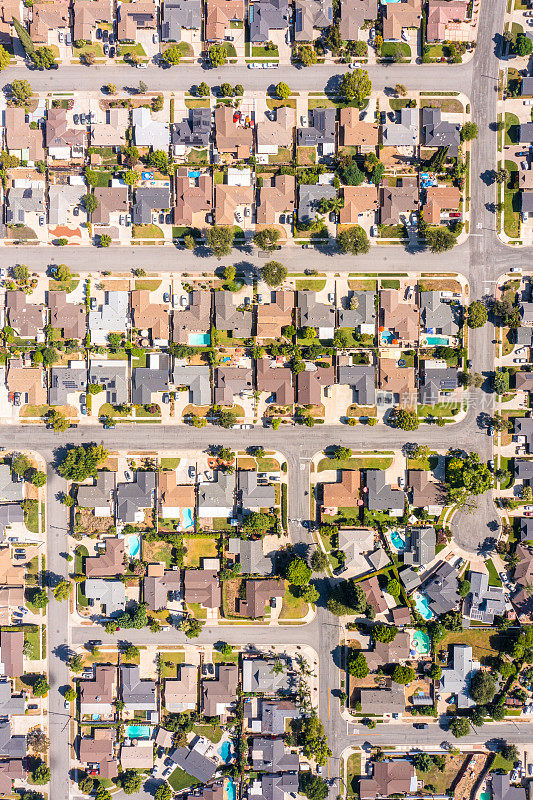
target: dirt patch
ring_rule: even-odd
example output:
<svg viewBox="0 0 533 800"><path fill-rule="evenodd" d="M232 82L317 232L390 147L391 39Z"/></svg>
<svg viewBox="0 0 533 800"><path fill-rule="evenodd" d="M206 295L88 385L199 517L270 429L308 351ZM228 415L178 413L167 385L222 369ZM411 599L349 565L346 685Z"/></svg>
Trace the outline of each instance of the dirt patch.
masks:
<svg viewBox="0 0 533 800"><path fill-rule="evenodd" d="M101 283L102 289L106 291L128 291L130 286L129 280L102 280Z"/></svg>
<svg viewBox="0 0 533 800"><path fill-rule="evenodd" d="M83 533L89 535L101 533L106 533L114 525L114 521L113 517L97 517L90 509L82 508L78 508L76 512L76 526L77 532Z"/></svg>
<svg viewBox="0 0 533 800"><path fill-rule="evenodd" d="M225 581L223 589L225 602L224 605L224 611L226 615L237 616L244 618L243 614L239 613L238 609L240 600L245 599L241 586L245 587L245 581L241 579L237 579L235 580Z"/></svg>
<svg viewBox="0 0 533 800"><path fill-rule="evenodd" d="M429 279L426 278L419 280L419 286L421 291L443 291L462 292L461 284L457 281L452 279Z"/></svg>

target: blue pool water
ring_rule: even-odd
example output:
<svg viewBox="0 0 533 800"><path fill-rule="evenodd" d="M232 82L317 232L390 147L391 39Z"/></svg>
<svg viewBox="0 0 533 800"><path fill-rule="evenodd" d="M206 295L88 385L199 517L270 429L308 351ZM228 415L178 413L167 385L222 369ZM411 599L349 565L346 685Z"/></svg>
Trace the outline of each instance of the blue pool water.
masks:
<svg viewBox="0 0 533 800"><path fill-rule="evenodd" d="M424 619L428 620L434 618L434 613L429 606L428 597L418 592L414 596L416 609Z"/></svg>
<svg viewBox="0 0 533 800"><path fill-rule="evenodd" d="M183 524L185 529L193 527L193 509L189 508L183 508Z"/></svg>
<svg viewBox="0 0 533 800"><path fill-rule="evenodd" d="M479 800L491 800L491 795L490 791L485 791L481 793L480 796Z"/></svg>
<svg viewBox="0 0 533 800"><path fill-rule="evenodd" d="M92 719L93 721L97 721L100 720L100 715L98 714L92 714Z"/></svg>
<svg viewBox="0 0 533 800"><path fill-rule="evenodd" d="M391 530L391 542L396 551L401 552L405 551L406 545L406 541L405 536L400 533L400 532L396 530Z"/></svg>
<svg viewBox="0 0 533 800"><path fill-rule="evenodd" d="M429 637L427 633L423 631L417 630L413 636L413 643L415 649L419 655L426 655L430 653L430 641Z"/></svg>
<svg viewBox="0 0 533 800"><path fill-rule="evenodd" d="M199 178L201 173L200 172L199 170L188 171L188 176L191 178Z"/></svg>
<svg viewBox="0 0 533 800"><path fill-rule="evenodd" d="M221 745L219 750L219 754L221 758L225 763L229 763L232 758L232 750L230 742L226 740Z"/></svg>
<svg viewBox="0 0 533 800"><path fill-rule="evenodd" d="M150 726L144 725L127 725L126 728L126 736L131 739L138 739L142 738L145 739L150 738L151 734L151 730Z"/></svg>
<svg viewBox="0 0 533 800"><path fill-rule="evenodd" d="M210 333L192 333L188 335L188 341L189 345L194 346L209 346L211 343Z"/></svg>
<svg viewBox="0 0 533 800"><path fill-rule="evenodd" d="M382 342L386 344L391 342L394 338L392 332L390 331L382 331L381 334L381 338Z"/></svg>
<svg viewBox="0 0 533 800"><path fill-rule="evenodd" d="M233 780L229 779L227 783L225 789L225 794L226 800L236 800L236 785Z"/></svg>
<svg viewBox="0 0 533 800"><path fill-rule="evenodd" d="M130 557L134 558L139 555L140 551L141 541L140 536L136 534L129 534L126 538L126 545L127 553Z"/></svg>
<svg viewBox="0 0 533 800"><path fill-rule="evenodd" d="M442 345L447 346L450 339L446 336L431 335L426 337L427 345L438 346Z"/></svg>
<svg viewBox="0 0 533 800"><path fill-rule="evenodd" d="M227 363L231 361L231 357L227 356L224 356L220 358L222 364L223 363Z"/></svg>

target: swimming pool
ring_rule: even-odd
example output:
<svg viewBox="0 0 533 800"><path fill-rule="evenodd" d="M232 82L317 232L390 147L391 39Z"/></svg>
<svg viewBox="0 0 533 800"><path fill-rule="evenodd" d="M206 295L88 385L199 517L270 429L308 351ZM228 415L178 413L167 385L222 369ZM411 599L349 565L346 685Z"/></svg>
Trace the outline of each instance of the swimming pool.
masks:
<svg viewBox="0 0 533 800"><path fill-rule="evenodd" d="M449 337L445 336L431 335L424 338L427 344L433 346L437 346L442 345L447 346L449 342Z"/></svg>
<svg viewBox="0 0 533 800"><path fill-rule="evenodd" d="M141 540L140 536L136 534L128 534L126 538L126 549L129 556L133 558L139 555L140 552Z"/></svg>
<svg viewBox="0 0 533 800"><path fill-rule="evenodd" d="M100 714L92 714L92 720L95 721L99 721L100 719Z"/></svg>
<svg viewBox="0 0 533 800"><path fill-rule="evenodd" d="M394 549L398 552L403 552L406 548L406 540L405 536L401 534L398 530L392 530L390 535L391 537L391 542Z"/></svg>
<svg viewBox="0 0 533 800"><path fill-rule="evenodd" d="M183 508L183 525L184 529L192 528L194 523L193 513L193 509L189 508Z"/></svg>
<svg viewBox="0 0 533 800"><path fill-rule="evenodd" d="M227 739L221 745L219 749L219 754L221 758L225 763L229 763L233 757L233 753L232 749L231 744Z"/></svg>
<svg viewBox="0 0 533 800"><path fill-rule="evenodd" d="M413 639L413 644L415 649L419 655L426 655L430 653L430 639L427 633L423 631L418 630L414 632Z"/></svg>
<svg viewBox="0 0 533 800"><path fill-rule="evenodd" d="M485 791L480 794L479 800L491 800L491 795L490 791Z"/></svg>
<svg viewBox="0 0 533 800"><path fill-rule="evenodd" d="M429 606L429 602L427 596L417 591L414 596L416 609L424 619L428 620L434 618L434 613Z"/></svg>
<svg viewBox="0 0 533 800"><path fill-rule="evenodd" d="M381 338L382 342L386 344L392 342L392 341L394 337L391 331L386 330L381 332Z"/></svg>
<svg viewBox="0 0 533 800"><path fill-rule="evenodd" d="M147 739L151 737L151 730L150 726L144 725L127 725L126 728L126 736L131 739L141 739L139 738Z"/></svg>
<svg viewBox="0 0 533 800"><path fill-rule="evenodd" d="M233 780L229 779L225 787L225 794L226 800L236 800L236 785Z"/></svg>
<svg viewBox="0 0 533 800"><path fill-rule="evenodd" d="M194 346L209 346L211 343L211 338L209 333L189 333L188 336L188 344Z"/></svg>

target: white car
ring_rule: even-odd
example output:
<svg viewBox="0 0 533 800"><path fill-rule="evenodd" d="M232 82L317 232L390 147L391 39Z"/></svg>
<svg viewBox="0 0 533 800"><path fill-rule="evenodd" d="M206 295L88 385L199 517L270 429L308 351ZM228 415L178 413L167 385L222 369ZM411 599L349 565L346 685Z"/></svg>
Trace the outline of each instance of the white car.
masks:
<svg viewBox="0 0 533 800"><path fill-rule="evenodd" d="M306 115L302 115L301 118L301 126L303 127L307 127L308 125L308 119Z"/></svg>
<svg viewBox="0 0 533 800"><path fill-rule="evenodd" d="M514 358L512 363L523 364L527 363L527 359L525 358Z"/></svg>

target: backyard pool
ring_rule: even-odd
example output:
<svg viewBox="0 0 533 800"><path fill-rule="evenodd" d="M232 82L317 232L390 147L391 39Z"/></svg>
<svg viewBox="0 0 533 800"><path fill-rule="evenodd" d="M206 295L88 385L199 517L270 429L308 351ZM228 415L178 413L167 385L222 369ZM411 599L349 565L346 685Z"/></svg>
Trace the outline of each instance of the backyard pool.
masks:
<svg viewBox="0 0 533 800"><path fill-rule="evenodd" d="M194 346L209 346L211 343L211 338L209 333L189 333L188 336L188 344Z"/></svg>
<svg viewBox="0 0 533 800"><path fill-rule="evenodd" d="M134 558L138 556L140 552L141 540L140 536L136 534L128 534L126 537L126 550L129 557Z"/></svg>
<svg viewBox="0 0 533 800"><path fill-rule="evenodd" d="M386 330L381 332L381 339L382 343L387 344L391 343L394 337L392 332Z"/></svg>
<svg viewBox="0 0 533 800"><path fill-rule="evenodd" d="M430 639L427 633L423 631L418 630L414 632L413 639L413 644L416 651L419 655L426 655L430 653Z"/></svg>
<svg viewBox="0 0 533 800"><path fill-rule="evenodd" d="M429 606L428 597L418 591L414 596L416 610L424 619L428 620L434 618L434 613Z"/></svg>
<svg viewBox="0 0 533 800"><path fill-rule="evenodd" d="M192 528L194 523L193 512L193 508L183 508L183 528L186 529Z"/></svg>
<svg viewBox="0 0 533 800"><path fill-rule="evenodd" d="M229 779L225 787L225 796L226 800L236 800L236 785L233 780Z"/></svg>
<svg viewBox="0 0 533 800"><path fill-rule="evenodd" d="M426 344L432 346L447 346L449 342L449 337L445 336L434 335L430 335L426 337L425 336Z"/></svg>
<svg viewBox="0 0 533 800"><path fill-rule="evenodd" d="M403 552L406 548L406 537L397 530L392 530L390 534L392 546L398 552Z"/></svg>
<svg viewBox="0 0 533 800"><path fill-rule="evenodd" d="M219 754L221 758L225 763L229 763L233 757L233 753L232 749L231 744L227 739L221 745L219 749Z"/></svg>
<svg viewBox="0 0 533 800"><path fill-rule="evenodd" d="M147 739L151 737L151 727L146 725L127 725L126 728L126 736L131 739Z"/></svg>
<svg viewBox="0 0 533 800"><path fill-rule="evenodd" d="M491 795L490 791L485 791L480 794L479 800L491 800Z"/></svg>

